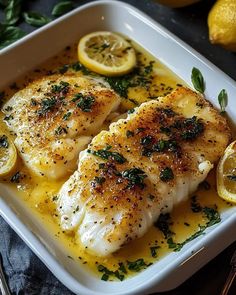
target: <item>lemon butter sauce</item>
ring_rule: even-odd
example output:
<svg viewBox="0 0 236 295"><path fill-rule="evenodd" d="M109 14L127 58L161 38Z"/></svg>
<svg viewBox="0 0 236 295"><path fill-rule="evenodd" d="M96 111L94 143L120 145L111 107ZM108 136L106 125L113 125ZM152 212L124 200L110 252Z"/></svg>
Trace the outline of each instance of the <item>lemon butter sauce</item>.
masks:
<svg viewBox="0 0 236 295"><path fill-rule="evenodd" d="M60 227L56 208L57 194L63 183L68 179L69 175L58 181L52 181L32 174L19 158L13 174L5 177L1 181L10 186L22 200L42 222L42 226L46 228L64 248L68 258L83 264L90 270L104 280L122 280L126 277L144 269L171 251L180 251L186 243L202 233L207 226L208 222L220 222L220 217L218 213L231 206L217 196L215 178L215 169L211 172L206 181L199 187L198 191L185 202L176 207L171 214L163 215L149 230L143 237L131 242L115 253L103 258L95 256L87 252L76 239L74 235L62 231ZM31 81L41 77L55 73L65 74L76 71L78 75L84 75L91 76L96 79L103 79L117 92L123 97L119 112L119 115L131 110L143 102L166 95L179 86L186 84L160 62L136 44L132 43L136 51L138 61L137 66L132 72L120 77L110 78L105 78L93 73L78 63L76 45L69 46L56 56L49 60L5 90L4 96L6 100L12 96L14 92L25 87ZM5 115L0 113L0 130L13 140L15 136L8 130L4 119Z"/></svg>

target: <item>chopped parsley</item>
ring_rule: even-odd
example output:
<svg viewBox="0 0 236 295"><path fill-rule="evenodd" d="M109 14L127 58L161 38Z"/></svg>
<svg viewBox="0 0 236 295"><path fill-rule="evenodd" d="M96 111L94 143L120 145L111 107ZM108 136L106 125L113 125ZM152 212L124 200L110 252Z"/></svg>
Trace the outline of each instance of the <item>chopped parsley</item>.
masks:
<svg viewBox="0 0 236 295"><path fill-rule="evenodd" d="M160 215L159 219L158 220L155 224L163 233L168 245L168 247L174 251L180 251L184 245L193 240L204 233L204 232L207 228L216 224L220 222L221 220L219 212L214 208L206 207L202 208L201 207L201 211L207 219L207 221L205 225L199 225L199 229L194 234L189 237L184 241L180 243L174 241L173 238L174 233L171 231L169 227L171 223L170 222L170 215ZM189 226L189 224L185 223L185 224Z"/></svg>
<svg viewBox="0 0 236 295"><path fill-rule="evenodd" d="M161 139L155 142L154 140L155 139L150 136L146 136L142 138L141 139L141 145L143 146L142 151L142 155L145 156L149 157L155 152L167 152L165 151L173 152L179 155L180 155L181 151L181 149L177 142L173 140L163 140Z"/></svg>
<svg viewBox="0 0 236 295"><path fill-rule="evenodd" d="M120 164L122 164L126 162L127 161L120 153L116 152L109 151L112 147L108 145L103 149L102 149L95 151L88 149L87 152L92 154L103 159L110 160L112 160Z"/></svg>
<svg viewBox="0 0 236 295"><path fill-rule="evenodd" d="M67 134L68 133L66 128L65 128L61 126L57 127L57 129L55 131L56 136L57 135L61 135L63 133Z"/></svg>
<svg viewBox="0 0 236 295"><path fill-rule="evenodd" d="M153 142L154 138L150 135L148 135L146 136L141 138L140 143L141 145L145 146L149 145Z"/></svg>
<svg viewBox="0 0 236 295"><path fill-rule="evenodd" d="M144 87L148 89L152 82L152 78L153 68L154 61L150 61L150 62L147 66L143 66L143 64L138 64L138 66L134 68L132 72L125 75L121 77L105 77L106 82L108 82L111 88L116 91L119 95L127 99L128 98L128 94L129 88L134 87ZM132 101L135 103L136 105L136 101Z"/></svg>
<svg viewBox="0 0 236 295"><path fill-rule="evenodd" d="M63 94L66 94L67 93L69 89L69 85L70 85L68 82L60 81L59 85L52 85L51 88L51 92L54 93L58 93L63 92Z"/></svg>
<svg viewBox="0 0 236 295"><path fill-rule="evenodd" d="M143 269L147 268L148 266L152 265L152 263L148 263L148 264L145 262L143 258L140 258L134 261L127 261L127 265L129 270L136 272L138 272Z"/></svg>
<svg viewBox="0 0 236 295"><path fill-rule="evenodd" d="M0 147L3 148L8 148L9 146L9 144L8 139L6 135L2 135L1 137L0 135Z"/></svg>
<svg viewBox="0 0 236 295"><path fill-rule="evenodd" d="M82 72L82 73L86 75L91 74L91 71L80 63L81 62L75 62L77 63L73 63L71 66L72 70L77 71L75 72L80 71Z"/></svg>
<svg viewBox="0 0 236 295"><path fill-rule="evenodd" d="M172 225L171 217L169 213L165 213L167 214L160 214L159 218L158 219L154 224L164 235L165 239L167 239L173 236L174 234L175 233L170 230L170 226Z"/></svg>
<svg viewBox="0 0 236 295"><path fill-rule="evenodd" d="M11 115L6 115L3 120L8 121L13 119L14 117Z"/></svg>
<svg viewBox="0 0 236 295"><path fill-rule="evenodd" d="M135 112L135 109L133 108L131 109L130 109L126 112L129 114L131 114Z"/></svg>
<svg viewBox="0 0 236 295"><path fill-rule="evenodd" d="M55 98L46 98L41 101L41 106L39 110L37 112L39 116L42 116L53 110L56 105L57 101Z"/></svg>
<svg viewBox="0 0 236 295"><path fill-rule="evenodd" d="M163 182L167 182L173 179L174 179L174 175L172 169L169 167L167 167L165 168L160 171L160 178Z"/></svg>
<svg viewBox="0 0 236 295"><path fill-rule="evenodd" d="M125 274L120 273L120 267L118 270L114 271L109 270L108 268L100 264L100 265L97 266L98 271L103 273L101 279L101 280L108 281L110 277L111 276L115 277L121 281L123 281L125 276L123 275Z"/></svg>
<svg viewBox="0 0 236 295"><path fill-rule="evenodd" d="M95 102L95 97L91 95L84 95L80 93L79 93L75 95L75 96L72 100L73 102L78 101L77 103L77 107L81 109L84 112L91 112L93 106Z"/></svg>
<svg viewBox="0 0 236 295"><path fill-rule="evenodd" d="M198 137L204 130L204 126L202 122L201 123L201 119L197 119L196 115L191 118L188 118L183 121L182 125L183 129L182 138L185 140L192 140Z"/></svg>
<svg viewBox="0 0 236 295"><path fill-rule="evenodd" d="M72 113L71 112L67 112L67 113L63 115L63 120L65 120L63 121L68 120Z"/></svg>
<svg viewBox="0 0 236 295"><path fill-rule="evenodd" d="M5 108L5 112L6 110L8 112L13 110L13 107L12 106L8 106Z"/></svg>
<svg viewBox="0 0 236 295"><path fill-rule="evenodd" d="M101 184L105 182L106 179L103 177L101 177L95 176L94 180L96 183L101 185Z"/></svg>
<svg viewBox="0 0 236 295"><path fill-rule="evenodd" d="M145 187L144 180L147 176L144 171L138 168L133 168L126 170L122 172L122 177L128 180L128 184L127 188L133 188L135 186L139 186L142 190Z"/></svg>
<svg viewBox="0 0 236 295"><path fill-rule="evenodd" d="M123 262L120 262L119 265L119 269L117 269L125 274L127 274L127 271L125 266Z"/></svg>
<svg viewBox="0 0 236 295"><path fill-rule="evenodd" d="M157 256L157 249L161 248L158 246L152 246L154 247L150 247L151 256L154 258L158 257Z"/></svg>
<svg viewBox="0 0 236 295"><path fill-rule="evenodd" d="M127 130L126 133L126 137L129 138L134 136L134 132L133 132L129 130Z"/></svg>
<svg viewBox="0 0 236 295"><path fill-rule="evenodd" d="M128 96L128 89L131 85L131 83L130 79L126 79L128 78L126 77L131 75L124 75L126 76L118 77L105 77L106 82L108 82L111 88L116 91L119 95L125 98L129 97Z"/></svg>

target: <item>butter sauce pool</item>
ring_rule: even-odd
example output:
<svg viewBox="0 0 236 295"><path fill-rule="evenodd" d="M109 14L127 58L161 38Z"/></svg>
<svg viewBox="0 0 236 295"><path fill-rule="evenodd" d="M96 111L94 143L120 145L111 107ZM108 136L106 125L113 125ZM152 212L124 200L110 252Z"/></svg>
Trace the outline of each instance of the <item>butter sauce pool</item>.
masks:
<svg viewBox="0 0 236 295"><path fill-rule="evenodd" d="M206 181L190 199L176 207L170 215L162 216L158 223L150 228L144 236L131 242L115 253L104 258L97 257L89 254L76 242L74 235L63 232L60 227L56 209L57 192L70 175L59 181L50 181L31 174L20 159L13 174L2 180L16 192L16 196L22 199L48 230L64 248L68 258L83 264L91 271L104 280L121 280L147 267L171 251L179 251L185 242L202 233L199 229L200 224L203 228L210 220L203 208L211 208L216 215L214 220L217 222L218 213L231 206L217 196L215 178L215 169L211 172ZM120 115L146 101L168 94L179 85L187 85L165 66L136 44L132 43L137 51L138 67L133 73L119 78L105 78L106 82L123 97L119 111ZM81 75L91 75L96 78L102 78L88 71L77 62L77 55L76 44L68 47L56 56L49 60L5 90L5 97L7 101L17 90L23 88L32 81L43 76L58 72L64 74L75 71ZM0 129L14 140L14 134L10 133L4 121L4 114L0 113ZM103 125L107 128L112 118Z"/></svg>

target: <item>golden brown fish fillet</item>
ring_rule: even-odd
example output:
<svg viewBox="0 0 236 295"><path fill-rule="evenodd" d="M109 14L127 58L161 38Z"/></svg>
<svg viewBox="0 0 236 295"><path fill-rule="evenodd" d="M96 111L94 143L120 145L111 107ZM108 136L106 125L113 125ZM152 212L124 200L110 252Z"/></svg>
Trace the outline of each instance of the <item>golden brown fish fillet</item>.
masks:
<svg viewBox="0 0 236 295"><path fill-rule="evenodd" d="M111 112L117 108L120 102L120 97L112 90L94 80L87 78L74 75L53 75L38 80L16 93L6 104L2 109L6 114L5 118L10 129L15 132L16 136L15 143L25 163L31 170L40 175L56 179L73 172L76 168L78 156L79 152L85 147L94 135L98 133L104 121Z"/></svg>
<svg viewBox="0 0 236 295"><path fill-rule="evenodd" d="M111 125L109 131L103 131L94 137L87 150L80 153L80 159L78 169L63 186L59 194L58 208L61 218L61 225L64 230L74 231L84 246L98 255L106 255L117 250L123 245L131 240L142 236L157 219L160 214L171 211L174 205L187 198L205 178L215 163L223 153L230 139L230 130L225 119L211 104L198 94L186 88L179 88L166 97L144 103L126 118Z"/></svg>

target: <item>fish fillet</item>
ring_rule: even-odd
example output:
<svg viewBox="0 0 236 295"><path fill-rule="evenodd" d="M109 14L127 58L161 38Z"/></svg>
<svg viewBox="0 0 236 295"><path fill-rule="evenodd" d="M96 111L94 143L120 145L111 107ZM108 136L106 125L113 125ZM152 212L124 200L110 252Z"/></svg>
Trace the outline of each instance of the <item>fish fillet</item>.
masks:
<svg viewBox="0 0 236 295"><path fill-rule="evenodd" d="M47 177L51 179L57 179L75 171L79 152L84 149L93 136L99 132L102 124L109 114L117 108L120 102L120 97L112 90L94 80L84 77L79 77L75 75L53 75L37 80L18 92L7 102L3 108L3 112L6 114L5 119L9 127L16 135L15 144L26 165L36 174Z"/></svg>
<svg viewBox="0 0 236 295"><path fill-rule="evenodd" d="M126 118L111 124L109 131L103 131L94 137L87 150L81 152L78 169L63 186L59 192L58 209L60 216L61 227L65 230L75 232L78 239L87 250L97 255L104 256L118 250L121 246L134 239L142 236L157 219L161 213L170 212L174 206L187 198L206 177L213 165L223 153L230 139L230 131L226 121L212 105L201 96L187 88L179 88L167 96L144 103Z"/></svg>

